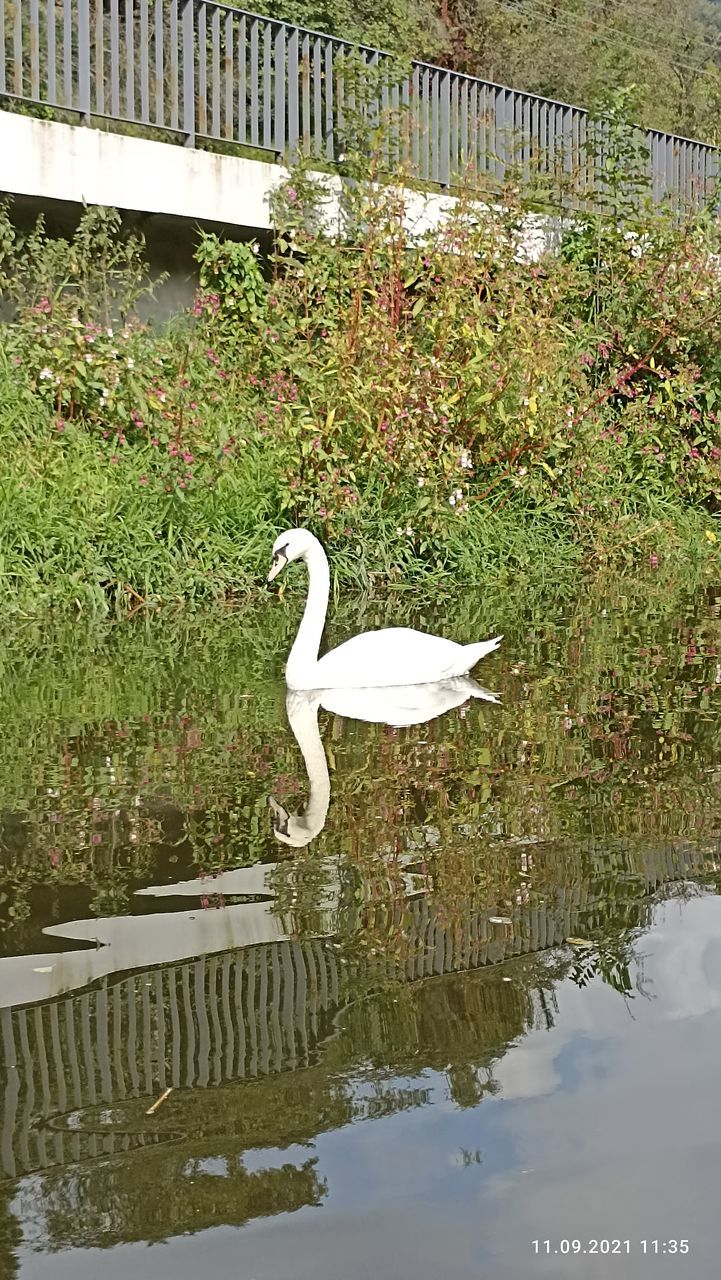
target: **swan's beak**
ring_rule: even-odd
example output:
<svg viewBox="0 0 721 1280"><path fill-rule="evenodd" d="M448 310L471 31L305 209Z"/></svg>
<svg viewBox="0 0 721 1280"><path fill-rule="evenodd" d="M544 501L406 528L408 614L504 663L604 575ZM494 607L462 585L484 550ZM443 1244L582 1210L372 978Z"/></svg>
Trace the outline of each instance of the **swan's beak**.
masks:
<svg viewBox="0 0 721 1280"><path fill-rule="evenodd" d="M271 583L281 571L287 562L284 557L280 556L274 559L273 563L267 577L267 583Z"/></svg>

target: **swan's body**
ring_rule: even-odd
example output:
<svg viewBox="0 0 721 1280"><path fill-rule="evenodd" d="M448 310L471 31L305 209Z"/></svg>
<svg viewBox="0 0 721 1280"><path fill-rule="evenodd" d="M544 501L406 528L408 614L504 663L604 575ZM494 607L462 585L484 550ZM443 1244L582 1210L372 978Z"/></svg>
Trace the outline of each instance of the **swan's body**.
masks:
<svg viewBox="0 0 721 1280"><path fill-rule="evenodd" d="M309 588L305 611L286 666L286 683L291 690L363 688L384 688L437 682L467 675L479 660L498 647L501 637L466 645L408 628L393 628L363 633L342 644L319 659L318 654L328 606L330 578L327 558L319 541L306 530L296 529L278 536L273 548L273 564L268 577L269 582L292 560L305 559L309 576Z"/></svg>

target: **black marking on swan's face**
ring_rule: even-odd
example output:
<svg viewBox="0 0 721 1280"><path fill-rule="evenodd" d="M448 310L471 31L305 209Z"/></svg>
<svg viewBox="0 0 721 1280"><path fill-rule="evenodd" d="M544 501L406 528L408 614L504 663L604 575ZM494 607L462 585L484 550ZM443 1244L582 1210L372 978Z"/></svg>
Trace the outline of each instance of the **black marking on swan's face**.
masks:
<svg viewBox="0 0 721 1280"><path fill-rule="evenodd" d="M287 837L289 833L289 827L290 815L288 811L274 799L271 795L269 798L269 805L271 809L271 826L274 834L281 837Z"/></svg>
<svg viewBox="0 0 721 1280"><path fill-rule="evenodd" d="M284 543L283 546L276 548L273 553L272 565L266 581L270 582L278 575L288 562L287 550L288 548L288 543Z"/></svg>

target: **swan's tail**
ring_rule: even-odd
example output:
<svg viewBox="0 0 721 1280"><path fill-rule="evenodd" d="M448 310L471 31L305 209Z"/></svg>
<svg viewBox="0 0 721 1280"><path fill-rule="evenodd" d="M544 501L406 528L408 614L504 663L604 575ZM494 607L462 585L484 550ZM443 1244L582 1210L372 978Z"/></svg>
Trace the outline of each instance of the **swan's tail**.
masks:
<svg viewBox="0 0 721 1280"><path fill-rule="evenodd" d="M466 670L469 671L484 657L498 648L503 638L502 636L498 636L492 639L467 645L464 646L464 656L468 663Z"/></svg>

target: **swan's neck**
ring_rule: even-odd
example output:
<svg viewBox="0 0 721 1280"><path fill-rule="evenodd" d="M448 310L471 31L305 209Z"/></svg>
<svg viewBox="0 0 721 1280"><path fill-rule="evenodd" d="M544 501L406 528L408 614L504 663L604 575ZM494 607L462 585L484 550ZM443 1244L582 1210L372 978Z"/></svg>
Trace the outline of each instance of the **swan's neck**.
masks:
<svg viewBox="0 0 721 1280"><path fill-rule="evenodd" d="M307 689L316 687L314 676L318 661L318 654L327 612L330 584L328 561L320 543L310 547L305 556L309 578L309 590L302 620L286 666L286 683L290 689Z"/></svg>
<svg viewBox="0 0 721 1280"><path fill-rule="evenodd" d="M300 815L291 815L289 833L298 844L306 844L321 831L325 823L330 800L330 782L326 756L318 725L318 700L307 701L306 697L291 693L286 700L286 708L291 729L299 745L309 781L309 798L305 811Z"/></svg>

